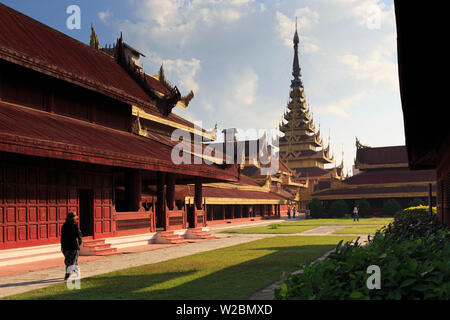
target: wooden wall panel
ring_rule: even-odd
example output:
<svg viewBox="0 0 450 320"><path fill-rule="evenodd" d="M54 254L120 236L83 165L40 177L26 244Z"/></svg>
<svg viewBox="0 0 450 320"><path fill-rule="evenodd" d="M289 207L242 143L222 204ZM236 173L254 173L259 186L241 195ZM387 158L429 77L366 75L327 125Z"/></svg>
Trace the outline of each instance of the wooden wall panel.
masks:
<svg viewBox="0 0 450 320"><path fill-rule="evenodd" d="M47 212L49 212L48 221L56 222L57 218L57 207L49 207L49 211Z"/></svg>
<svg viewBox="0 0 450 320"><path fill-rule="evenodd" d="M65 207L59 207L58 210L58 220L60 221L64 221L66 219L68 211L67 207L63 206Z"/></svg>
<svg viewBox="0 0 450 320"><path fill-rule="evenodd" d="M0 162L0 249L58 242L61 228L69 211L79 213L78 202L78 190L83 189L92 189L94 193L94 210L93 225L94 237L100 237L104 234L111 237L113 230L113 214L111 185L112 173L105 169L103 173L97 173L88 165L68 164L62 160L59 165L52 163L36 168L33 160L33 167L21 166L19 164L12 164L16 161ZM49 166L53 169L43 169Z"/></svg>
<svg viewBox="0 0 450 320"><path fill-rule="evenodd" d="M38 220L37 207L29 207L28 210L28 221L31 222L37 222Z"/></svg>
<svg viewBox="0 0 450 320"><path fill-rule="evenodd" d="M7 223L12 223L16 222L16 217L15 212L16 208L12 207L8 207L7 209L6 207L6 219L5 219Z"/></svg>
<svg viewBox="0 0 450 320"><path fill-rule="evenodd" d="M41 225L43 224L39 225L39 238L42 239L47 239L48 237L48 232L47 234L48 229L48 225Z"/></svg>
<svg viewBox="0 0 450 320"><path fill-rule="evenodd" d="M39 210L39 221L44 222L48 221L47 220L47 212L48 208L46 207L40 207Z"/></svg>
<svg viewBox="0 0 450 320"><path fill-rule="evenodd" d="M23 241L27 240L27 226L25 225L20 225L22 226L18 226L17 231L18 229L18 241Z"/></svg>
<svg viewBox="0 0 450 320"><path fill-rule="evenodd" d="M17 220L20 224L21 223L27 222L27 208L21 207L20 206L17 210Z"/></svg>
<svg viewBox="0 0 450 320"><path fill-rule="evenodd" d="M28 229L29 233L28 232L29 240L38 240L38 225L29 225Z"/></svg>
<svg viewBox="0 0 450 320"><path fill-rule="evenodd" d="M16 240L16 227L14 226L6 226L6 242L15 242Z"/></svg>
<svg viewBox="0 0 450 320"><path fill-rule="evenodd" d="M55 223L53 224L49 224L48 227L48 237L51 238L57 238L57 224Z"/></svg>

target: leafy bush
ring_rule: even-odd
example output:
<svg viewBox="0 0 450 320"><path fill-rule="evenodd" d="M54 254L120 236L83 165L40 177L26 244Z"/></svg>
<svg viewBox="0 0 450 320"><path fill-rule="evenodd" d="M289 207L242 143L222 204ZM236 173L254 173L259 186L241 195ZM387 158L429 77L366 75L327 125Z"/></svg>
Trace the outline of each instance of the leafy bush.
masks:
<svg viewBox="0 0 450 320"><path fill-rule="evenodd" d="M448 262L450 258L450 232L442 229L439 233L423 238L411 240L397 241L391 237L378 233L370 244L362 247L358 244L339 244L336 250L325 259L312 265L305 267L303 273L289 276L279 289L275 291L275 299L307 299L330 300L365 299L381 300L416 299L450 299L450 266ZM371 275L365 271L369 265L378 265L381 271L381 289L367 289L367 279Z"/></svg>
<svg viewBox="0 0 450 320"><path fill-rule="evenodd" d="M413 207L407 208L397 213L393 222L392 222L381 230L385 234L392 234L393 237L397 239L404 238L411 238L424 237L430 234L435 233L440 230L446 228L438 219L436 215L436 208L434 207L432 212L430 215L428 206L419 206L417 207Z"/></svg>
<svg viewBox="0 0 450 320"><path fill-rule="evenodd" d="M439 299L446 300L450 299L450 236L450 230L437 221L435 213L429 215L427 206L421 206L405 209L395 215L393 222L381 232L377 232L374 238L365 246L359 245L357 241L353 243L339 244L334 252L322 261L304 267L304 273L289 276L279 289L275 291L275 299L322 299L327 300L356 299L393 300L402 299ZM379 267L381 272L381 289L368 289L367 282L370 275L366 269L373 264Z"/></svg>
<svg viewBox="0 0 450 320"><path fill-rule="evenodd" d="M341 218L345 216L348 212L348 207L345 201L343 200L337 200L332 203L330 208L329 215L332 218Z"/></svg>
<svg viewBox="0 0 450 320"><path fill-rule="evenodd" d="M311 218L315 218L313 219L320 218L324 218L326 217L324 209L320 200L314 197L310 203L308 203L308 208L310 211Z"/></svg>
<svg viewBox="0 0 450 320"><path fill-rule="evenodd" d="M393 215L399 211L403 209L402 208L398 202L394 199L389 199L386 203L382 211L382 214L387 215Z"/></svg>
<svg viewBox="0 0 450 320"><path fill-rule="evenodd" d="M423 206L425 205L425 202L421 200L423 199L417 198L415 198L409 202L408 207L412 207Z"/></svg>
<svg viewBox="0 0 450 320"><path fill-rule="evenodd" d="M359 216L364 217L370 216L372 213L372 208L368 200L363 198L356 201L355 204L358 207L359 211Z"/></svg>

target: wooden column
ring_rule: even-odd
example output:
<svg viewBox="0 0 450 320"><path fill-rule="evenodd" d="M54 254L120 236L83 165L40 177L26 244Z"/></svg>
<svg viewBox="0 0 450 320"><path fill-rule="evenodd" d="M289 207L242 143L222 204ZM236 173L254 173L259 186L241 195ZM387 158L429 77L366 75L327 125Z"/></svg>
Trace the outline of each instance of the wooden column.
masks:
<svg viewBox="0 0 450 320"><path fill-rule="evenodd" d="M428 199L429 209L429 213L432 214L432 185L430 182L428 190L429 191L428 194Z"/></svg>
<svg viewBox="0 0 450 320"><path fill-rule="evenodd" d="M1 72L0 73L0 103L3 99L3 76Z"/></svg>
<svg viewBox="0 0 450 320"><path fill-rule="evenodd" d="M164 207L164 191L165 173L161 172L157 172L157 196L156 209L155 216L158 220L157 226L160 227L165 226Z"/></svg>
<svg viewBox="0 0 450 320"><path fill-rule="evenodd" d="M202 208L202 184L199 178L197 176L195 179L195 189L194 200L195 206L197 210L201 210Z"/></svg>
<svg viewBox="0 0 450 320"><path fill-rule="evenodd" d="M127 178L127 187L126 185L127 190L129 206L129 211L134 212L139 211L140 207L141 198L142 190L142 181L141 172L138 170L131 170L127 172L128 177Z"/></svg>
<svg viewBox="0 0 450 320"><path fill-rule="evenodd" d="M168 173L167 176L166 195L167 207L170 209L168 210L172 210L174 209L175 195L175 177L173 173Z"/></svg>
<svg viewBox="0 0 450 320"><path fill-rule="evenodd" d="M47 111L51 113L55 113L54 108L55 108L54 101L54 88L50 88L49 91L48 96L48 100Z"/></svg>
<svg viewBox="0 0 450 320"><path fill-rule="evenodd" d="M222 213L222 219L225 220L226 218L225 205L221 205Z"/></svg>

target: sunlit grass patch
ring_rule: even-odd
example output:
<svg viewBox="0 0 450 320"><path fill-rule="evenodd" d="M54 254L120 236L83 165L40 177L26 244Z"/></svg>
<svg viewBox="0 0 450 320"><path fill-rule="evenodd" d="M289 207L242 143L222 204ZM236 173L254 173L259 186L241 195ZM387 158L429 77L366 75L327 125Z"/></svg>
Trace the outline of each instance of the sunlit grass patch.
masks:
<svg viewBox="0 0 450 320"><path fill-rule="evenodd" d="M207 300L244 299L255 292L280 279L284 273L298 269L299 265L312 261L335 247L340 240L349 241L355 237L343 236L285 236L267 238L225 248L210 251L162 262L130 268L81 280L81 290L68 290L65 283L5 298L9 299L55 299L59 300L78 299L86 300L121 299L143 300L148 299L177 300Z"/></svg>

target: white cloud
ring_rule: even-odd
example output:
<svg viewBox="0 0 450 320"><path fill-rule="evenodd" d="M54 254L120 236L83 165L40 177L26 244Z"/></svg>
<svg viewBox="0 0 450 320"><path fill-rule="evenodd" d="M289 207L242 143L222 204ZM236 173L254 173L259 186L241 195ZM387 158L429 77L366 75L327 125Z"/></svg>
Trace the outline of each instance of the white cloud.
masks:
<svg viewBox="0 0 450 320"><path fill-rule="evenodd" d="M394 50L389 47L395 46L395 41L390 37L386 37L375 49L371 54L365 57L361 57L355 54L346 54L341 57L341 63L347 67L346 71L348 75L357 80L368 80L373 85L383 85L392 90L398 91L398 67L393 55Z"/></svg>
<svg viewBox="0 0 450 320"><path fill-rule="evenodd" d="M327 115L326 114L336 115L343 118L349 118L350 116L348 109L353 105L359 100L361 99L363 95L362 93L358 93L358 94L339 100L334 103L322 106L317 106L317 111L321 114Z"/></svg>
<svg viewBox="0 0 450 320"><path fill-rule="evenodd" d="M282 40L284 45L289 47L293 47L293 38L295 30L295 20L289 18L281 12L277 11L276 14L276 18L278 23L277 28L279 35ZM301 51L307 53L318 52L320 49L319 45L311 38L303 34L301 28L299 28L299 32L300 42ZM309 17L299 21L301 24L302 20L306 27L304 29L310 28L314 25L314 21L317 13L313 13L309 8L304 8L308 10L302 10L303 14L310 12ZM318 20L318 14L317 17Z"/></svg>
<svg viewBox="0 0 450 320"><path fill-rule="evenodd" d="M107 10L103 12L99 12L98 15L100 20L104 23L108 23L108 20L114 16L114 14L108 7Z"/></svg>
<svg viewBox="0 0 450 320"><path fill-rule="evenodd" d="M315 26L319 23L319 14L315 11L311 10L308 6L304 8L300 8L295 11L295 16L298 17L298 25L299 31L310 29Z"/></svg>
<svg viewBox="0 0 450 320"><path fill-rule="evenodd" d="M254 103L256 98L256 95L258 84L259 77L253 70L249 69L243 72L239 77L235 86L235 94L237 105L242 104L250 105Z"/></svg>
<svg viewBox="0 0 450 320"><path fill-rule="evenodd" d="M183 91L188 91L192 90L196 93L199 89L199 85L195 79L196 74L200 69L200 60L194 58L189 61L180 59L172 60L168 59L163 61L165 71L168 75L173 76L173 81L171 77L170 79Z"/></svg>

